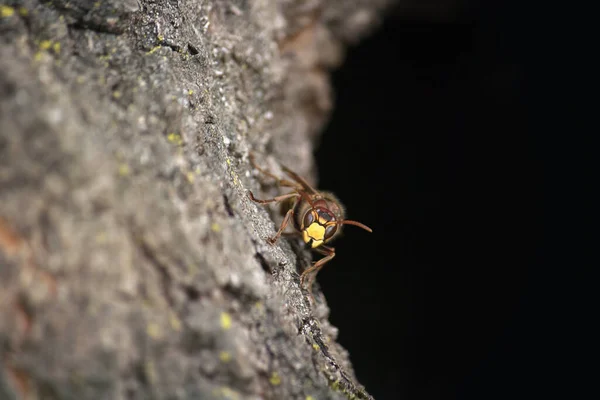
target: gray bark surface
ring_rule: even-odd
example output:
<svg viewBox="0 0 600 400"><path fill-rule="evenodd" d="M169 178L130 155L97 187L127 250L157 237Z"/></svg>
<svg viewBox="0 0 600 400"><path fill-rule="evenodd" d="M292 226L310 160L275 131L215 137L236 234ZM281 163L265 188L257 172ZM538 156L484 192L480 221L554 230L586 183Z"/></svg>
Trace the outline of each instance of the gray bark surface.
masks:
<svg viewBox="0 0 600 400"><path fill-rule="evenodd" d="M248 189L266 198L276 190L263 185L248 161L249 150L256 153L259 162L280 173L279 161L314 179L312 152L314 141L332 108L328 72L342 61L344 48L375 26L388 1L155 0L149 1L24 0L4 2L0 10L0 399L366 399L371 398L356 380L346 351L335 342L337 331L329 322L324 297L315 289L316 305L300 287L298 273L310 263L310 255L286 239L271 247L265 240L277 230L272 211L248 200Z"/></svg>

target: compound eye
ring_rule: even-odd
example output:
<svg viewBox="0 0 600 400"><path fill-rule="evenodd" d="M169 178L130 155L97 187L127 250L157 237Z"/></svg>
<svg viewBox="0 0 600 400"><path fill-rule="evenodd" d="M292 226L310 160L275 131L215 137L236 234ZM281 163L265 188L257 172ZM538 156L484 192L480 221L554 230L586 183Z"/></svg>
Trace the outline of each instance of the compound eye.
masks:
<svg viewBox="0 0 600 400"><path fill-rule="evenodd" d="M305 214L303 221L303 227L306 228L310 226L314 221L314 216L312 210L308 210Z"/></svg>
<svg viewBox="0 0 600 400"><path fill-rule="evenodd" d="M327 240L331 239L335 234L337 230L337 225L329 225L325 230L324 239Z"/></svg>

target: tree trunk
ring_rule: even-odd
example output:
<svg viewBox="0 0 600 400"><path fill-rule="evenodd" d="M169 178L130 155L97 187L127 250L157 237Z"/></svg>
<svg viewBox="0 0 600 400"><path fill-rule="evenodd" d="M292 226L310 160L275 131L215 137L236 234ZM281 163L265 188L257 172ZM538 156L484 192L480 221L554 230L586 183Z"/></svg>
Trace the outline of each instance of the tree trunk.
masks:
<svg viewBox="0 0 600 400"><path fill-rule="evenodd" d="M305 399L371 398L355 379L346 351L336 343L336 329L328 323L325 299L316 288L314 304L300 287L298 274L310 263L310 255L292 241L282 240L272 247L265 240L277 229L267 209L247 199L248 189L260 194L259 178L248 161L249 150L257 154L257 160L277 172L280 161L308 177L314 177L312 152L315 139L331 109L329 71L341 62L345 45L359 38L375 25L389 0L332 1L154 0L56 0L50 1L22 0L0 7L0 399Z"/></svg>

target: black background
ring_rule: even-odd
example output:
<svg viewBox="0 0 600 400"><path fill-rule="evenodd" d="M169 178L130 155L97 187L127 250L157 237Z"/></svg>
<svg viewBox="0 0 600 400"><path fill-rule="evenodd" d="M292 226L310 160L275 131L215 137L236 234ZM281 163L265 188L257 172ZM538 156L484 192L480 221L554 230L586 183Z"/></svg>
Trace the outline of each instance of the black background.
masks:
<svg viewBox="0 0 600 400"><path fill-rule="evenodd" d="M552 99L565 75L555 75L562 58L549 31L535 22L543 19L536 8L529 10L517 3L466 3L456 16L444 19L414 18L398 10L391 13L381 28L349 52L345 63L334 75L336 107L316 153L320 188L333 191L347 207L347 216L373 227L372 235L352 226L344 228L344 235L335 242L336 258L321 271L317 279L331 308L331 321L340 329L339 340L350 352L358 379L376 399L533 399L558 395L574 396L592 376L581 368L588 350L579 335L598 312L582 308L591 292L576 287L573 270L587 261L565 250L570 239L558 239L557 234L577 235L566 227L577 212L561 201L575 196L573 179L567 172L578 158L567 150L568 141ZM551 48L553 55L544 59L544 50Z"/></svg>

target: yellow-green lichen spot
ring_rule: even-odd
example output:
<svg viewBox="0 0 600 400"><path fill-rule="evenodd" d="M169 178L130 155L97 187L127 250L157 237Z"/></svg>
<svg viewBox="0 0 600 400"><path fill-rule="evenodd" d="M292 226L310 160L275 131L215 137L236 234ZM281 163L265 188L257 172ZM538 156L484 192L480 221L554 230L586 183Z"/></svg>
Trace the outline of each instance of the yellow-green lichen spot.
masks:
<svg viewBox="0 0 600 400"><path fill-rule="evenodd" d="M7 18L13 16L15 12L14 8L9 6L3 5L1 5L0 8L0 14L3 18Z"/></svg>
<svg viewBox="0 0 600 400"><path fill-rule="evenodd" d="M231 315L226 312L222 312L220 316L220 323L223 330L228 330L231 328L232 322Z"/></svg>

